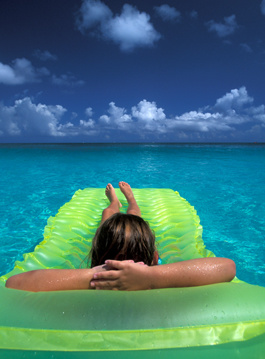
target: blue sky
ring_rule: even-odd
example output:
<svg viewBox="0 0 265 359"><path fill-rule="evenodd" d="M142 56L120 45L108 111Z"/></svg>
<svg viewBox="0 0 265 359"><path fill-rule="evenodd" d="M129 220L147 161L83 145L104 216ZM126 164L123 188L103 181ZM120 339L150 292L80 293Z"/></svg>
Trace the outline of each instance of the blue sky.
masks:
<svg viewBox="0 0 265 359"><path fill-rule="evenodd" d="M265 142L265 0L163 0L141 1L55 0L1 0L0 18L0 142L232 142Z"/></svg>

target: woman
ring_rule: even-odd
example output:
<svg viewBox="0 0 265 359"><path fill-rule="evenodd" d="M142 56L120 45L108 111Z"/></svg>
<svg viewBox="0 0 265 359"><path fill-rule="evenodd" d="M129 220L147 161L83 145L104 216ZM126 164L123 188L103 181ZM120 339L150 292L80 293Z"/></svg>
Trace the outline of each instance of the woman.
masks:
<svg viewBox="0 0 265 359"><path fill-rule="evenodd" d="M235 264L232 260L225 258L202 258L162 265L158 265L158 254L155 247L155 237L147 223L141 217L141 212L130 186L125 182L120 182L119 186L128 203L127 214L120 214L121 205L112 185L108 183L105 193L110 202L109 206L103 210L101 223L94 237L90 254L91 260L91 268L83 269L57 269L37 270L19 274L9 278L6 283L6 287L36 292L41 291L66 290L90 289L125 290L141 290L162 288L196 286L231 281L235 275Z"/></svg>

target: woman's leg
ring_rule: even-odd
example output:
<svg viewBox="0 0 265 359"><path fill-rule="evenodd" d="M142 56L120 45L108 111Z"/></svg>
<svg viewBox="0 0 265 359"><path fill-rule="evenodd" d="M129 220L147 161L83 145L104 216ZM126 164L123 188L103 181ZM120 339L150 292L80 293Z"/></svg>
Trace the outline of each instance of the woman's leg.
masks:
<svg viewBox="0 0 265 359"><path fill-rule="evenodd" d="M119 212L120 211L120 207L122 206L116 195L115 190L111 184L108 184L106 187L105 193L110 202L109 206L105 209L103 210L102 215L101 223L103 223L103 222L114 214Z"/></svg>
<svg viewBox="0 0 265 359"><path fill-rule="evenodd" d="M129 184L125 182L121 181L123 182L119 182L119 186L121 191L124 195L125 196L128 203L127 215L128 214L132 214L141 217L141 212L139 207L135 199L131 188Z"/></svg>

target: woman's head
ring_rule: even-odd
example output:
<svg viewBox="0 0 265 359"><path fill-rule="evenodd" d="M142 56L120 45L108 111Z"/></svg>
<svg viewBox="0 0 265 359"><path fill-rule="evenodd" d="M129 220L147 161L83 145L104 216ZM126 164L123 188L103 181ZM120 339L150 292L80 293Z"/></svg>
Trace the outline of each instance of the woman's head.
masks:
<svg viewBox="0 0 265 359"><path fill-rule="evenodd" d="M136 262L143 262L148 265L151 265L153 261L156 248L155 247L155 236L151 230L147 222L146 222L140 217L129 214L116 213L105 221L101 225L97 230L92 243L92 247L90 253L91 263L91 267L104 264L106 259L127 260L133 260Z"/></svg>

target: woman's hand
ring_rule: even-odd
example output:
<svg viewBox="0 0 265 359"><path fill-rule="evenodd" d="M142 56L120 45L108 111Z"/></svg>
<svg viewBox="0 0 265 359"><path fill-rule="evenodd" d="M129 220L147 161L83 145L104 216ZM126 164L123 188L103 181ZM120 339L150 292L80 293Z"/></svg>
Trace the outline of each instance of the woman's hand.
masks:
<svg viewBox="0 0 265 359"><path fill-rule="evenodd" d="M89 287L96 289L123 290L140 290L198 286L231 281L234 277L236 273L235 263L231 260L226 258L208 257L210 258L200 258L174 263L156 266L148 266L122 261L106 260L107 272L94 273Z"/></svg>
<svg viewBox="0 0 265 359"><path fill-rule="evenodd" d="M101 271L94 274L90 285L92 288L104 290L125 290L129 291L150 289L152 288L151 281L149 275L149 267L141 262L139 263L135 263L132 261L127 261L107 260L105 263L106 267L106 271Z"/></svg>

